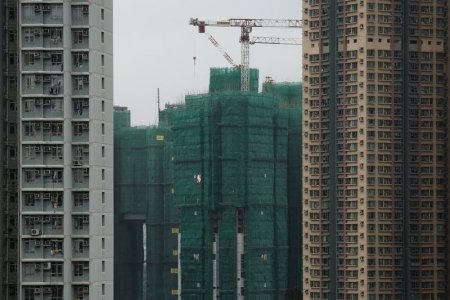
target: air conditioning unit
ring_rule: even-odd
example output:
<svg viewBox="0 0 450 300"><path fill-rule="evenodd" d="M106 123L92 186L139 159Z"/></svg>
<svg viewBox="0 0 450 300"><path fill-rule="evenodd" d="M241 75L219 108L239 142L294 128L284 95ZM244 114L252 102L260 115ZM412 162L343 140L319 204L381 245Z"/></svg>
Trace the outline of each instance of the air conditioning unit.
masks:
<svg viewBox="0 0 450 300"><path fill-rule="evenodd" d="M39 99L35 99L35 106L40 106L41 104L41 100Z"/></svg>
<svg viewBox="0 0 450 300"><path fill-rule="evenodd" d="M43 175L46 176L51 176L51 170L47 169L43 171Z"/></svg>
<svg viewBox="0 0 450 300"><path fill-rule="evenodd" d="M43 193L43 199L50 199L51 198L51 194L49 193Z"/></svg>
<svg viewBox="0 0 450 300"><path fill-rule="evenodd" d="M40 83L41 81L41 77L39 76L35 76L35 83Z"/></svg>
<svg viewBox="0 0 450 300"><path fill-rule="evenodd" d="M51 245L51 241L48 239L44 240L44 241L43 245L46 246L50 246Z"/></svg>
<svg viewBox="0 0 450 300"><path fill-rule="evenodd" d="M74 160L73 163L74 166L81 166L82 164L80 160Z"/></svg>
<svg viewBox="0 0 450 300"><path fill-rule="evenodd" d="M84 266L83 264L83 270L89 270L89 264L85 264Z"/></svg>
<svg viewBox="0 0 450 300"><path fill-rule="evenodd" d="M31 234L32 236L36 236L40 235L40 229L36 228L35 229L31 229Z"/></svg>
<svg viewBox="0 0 450 300"><path fill-rule="evenodd" d="M83 6L82 8L82 12L85 14L89 13L89 7L87 6Z"/></svg>
<svg viewBox="0 0 450 300"><path fill-rule="evenodd" d="M34 200L39 200L41 198L41 194L39 193L35 193L34 196Z"/></svg>
<svg viewBox="0 0 450 300"><path fill-rule="evenodd" d="M44 28L43 31L43 35L50 35L51 33L51 32L50 28Z"/></svg>
<svg viewBox="0 0 450 300"><path fill-rule="evenodd" d="M41 5L39 4L35 4L34 8L35 12L40 12L41 10Z"/></svg>
<svg viewBox="0 0 450 300"><path fill-rule="evenodd" d="M89 287L83 287L82 290L83 295L84 294L88 294L89 292Z"/></svg>
<svg viewBox="0 0 450 300"><path fill-rule="evenodd" d="M85 224L89 224L89 218L86 218L82 220L82 223Z"/></svg>
<svg viewBox="0 0 450 300"><path fill-rule="evenodd" d="M51 146L44 146L44 152L51 152L52 149Z"/></svg>
<svg viewBox="0 0 450 300"><path fill-rule="evenodd" d="M46 270L50 270L51 268L51 262L46 262L45 264L44 262L43 269Z"/></svg>
<svg viewBox="0 0 450 300"><path fill-rule="evenodd" d="M89 129L89 123L83 123L82 126L83 129Z"/></svg>
<svg viewBox="0 0 450 300"><path fill-rule="evenodd" d="M51 81L51 77L47 75L46 75L44 76L43 77L43 82L50 82Z"/></svg>
<svg viewBox="0 0 450 300"><path fill-rule="evenodd" d="M87 76L83 76L83 80L82 78L84 84L88 84L89 82L89 77Z"/></svg>
<svg viewBox="0 0 450 300"><path fill-rule="evenodd" d="M36 295L41 293L41 288L34 288L34 294Z"/></svg>
<svg viewBox="0 0 450 300"><path fill-rule="evenodd" d="M37 51L35 52L34 53L34 58L39 59L40 57L40 53L41 52Z"/></svg>
<svg viewBox="0 0 450 300"><path fill-rule="evenodd" d="M51 221L50 216L44 216L43 219L43 223L46 224L50 223Z"/></svg>
<svg viewBox="0 0 450 300"><path fill-rule="evenodd" d="M46 106L50 106L51 104L51 99L44 99L43 105Z"/></svg>
<svg viewBox="0 0 450 300"><path fill-rule="evenodd" d="M44 4L42 10L45 11L51 11L51 6L48 4Z"/></svg>
<svg viewBox="0 0 450 300"><path fill-rule="evenodd" d="M41 240L40 239L36 239L35 241L35 245L36 247L40 247L41 245Z"/></svg>
<svg viewBox="0 0 450 300"><path fill-rule="evenodd" d="M89 193L83 193L82 197L84 201L85 200L89 200Z"/></svg>
<svg viewBox="0 0 450 300"><path fill-rule="evenodd" d="M83 240L83 244L82 242L83 247L88 247L89 245L89 239L87 239Z"/></svg>
<svg viewBox="0 0 450 300"><path fill-rule="evenodd" d="M53 293L52 292L52 288L48 287L45 287L44 289L44 293L47 294Z"/></svg>
<svg viewBox="0 0 450 300"><path fill-rule="evenodd" d="M82 60L88 60L89 56L89 54L87 53L82 53Z"/></svg>
<svg viewBox="0 0 450 300"><path fill-rule="evenodd" d="M51 124L49 122L45 122L44 124L43 122L43 129L46 130L50 130L51 128Z"/></svg>
<svg viewBox="0 0 450 300"><path fill-rule="evenodd" d="M82 34L83 37L88 37L89 35L89 30L87 29L83 29Z"/></svg>

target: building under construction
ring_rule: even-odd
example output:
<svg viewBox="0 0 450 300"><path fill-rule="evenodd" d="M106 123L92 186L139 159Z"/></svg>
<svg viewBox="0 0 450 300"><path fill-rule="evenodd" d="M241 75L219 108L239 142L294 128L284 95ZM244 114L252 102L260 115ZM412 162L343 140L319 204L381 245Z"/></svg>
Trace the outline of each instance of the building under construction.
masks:
<svg viewBox="0 0 450 300"><path fill-rule="evenodd" d="M301 234L300 209L301 202L299 190L300 176L300 88L291 98L283 96L284 89L279 85L267 83L263 94L258 93L258 70L250 70L250 92L240 92L240 69L211 69L210 94L186 96L185 104L171 108L169 113L173 140L173 164L175 201L181 212L181 284L180 288L182 299L284 299L288 289L300 288L301 248L299 244ZM288 215L289 204L293 213ZM288 228L292 229L294 233L288 233ZM295 267L290 269L288 263ZM295 281L291 283L288 276Z"/></svg>
<svg viewBox="0 0 450 300"><path fill-rule="evenodd" d="M178 291L178 253L179 217L172 198L173 181L171 162L172 146L169 129L154 127L130 127L130 111L125 108L116 107L114 117L114 151L115 235L114 247L115 257L115 299L157 300L164 299L177 299Z"/></svg>

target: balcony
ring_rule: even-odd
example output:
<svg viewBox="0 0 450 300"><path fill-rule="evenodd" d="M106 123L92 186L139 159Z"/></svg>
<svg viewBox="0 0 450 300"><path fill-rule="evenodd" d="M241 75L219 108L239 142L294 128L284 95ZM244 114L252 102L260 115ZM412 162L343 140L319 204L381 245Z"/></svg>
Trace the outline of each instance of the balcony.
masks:
<svg viewBox="0 0 450 300"><path fill-rule="evenodd" d="M73 132L72 141L75 142L89 142L89 122L73 122L72 125Z"/></svg>
<svg viewBox="0 0 450 300"><path fill-rule="evenodd" d="M84 96L89 96L89 75L77 75L72 77L72 93L73 95Z"/></svg>
<svg viewBox="0 0 450 300"><path fill-rule="evenodd" d="M24 259L47 259L51 260L58 259L63 259L63 239L43 239L37 238L39 239L24 239L23 242L22 255Z"/></svg>
<svg viewBox="0 0 450 300"><path fill-rule="evenodd" d="M44 141L51 142L63 142L63 123L58 121L43 122L37 121L23 121L22 132L23 141L28 142L40 142Z"/></svg>
<svg viewBox="0 0 450 300"><path fill-rule="evenodd" d="M89 99L83 98L75 98L72 100L73 106L73 112L72 117L75 119L88 119L89 117Z"/></svg>
<svg viewBox="0 0 450 300"><path fill-rule="evenodd" d="M89 187L89 168L73 168L73 178L72 187L75 189L88 189Z"/></svg>
<svg viewBox="0 0 450 300"><path fill-rule="evenodd" d="M25 188L48 188L50 189L63 188L63 170L58 168L50 169L39 169L27 168L23 170L22 187Z"/></svg>
<svg viewBox="0 0 450 300"><path fill-rule="evenodd" d="M32 74L28 74L23 76L22 89L22 95L35 95L60 96L64 94L63 79L63 75L50 75Z"/></svg>
<svg viewBox="0 0 450 300"><path fill-rule="evenodd" d="M50 27L52 28L29 27L24 27L22 34L22 48L63 48L63 37L62 28L58 28Z"/></svg>
<svg viewBox="0 0 450 300"><path fill-rule="evenodd" d="M74 215L72 221L73 225L72 232L73 235L89 235L89 215Z"/></svg>
<svg viewBox="0 0 450 300"><path fill-rule="evenodd" d="M59 98L24 98L22 101L22 118L64 118L63 111L63 99Z"/></svg>
<svg viewBox="0 0 450 300"><path fill-rule="evenodd" d="M77 213L88 213L89 211L89 192L73 192L73 199L72 212Z"/></svg>
<svg viewBox="0 0 450 300"><path fill-rule="evenodd" d="M73 29L72 32L72 49L89 49L89 29Z"/></svg>
<svg viewBox="0 0 450 300"><path fill-rule="evenodd" d="M72 240L73 249L72 254L73 259L88 259L89 257L89 239L87 238L77 238Z"/></svg>
<svg viewBox="0 0 450 300"><path fill-rule="evenodd" d="M63 145L27 145L29 144L23 146L22 157L23 165L27 166L46 165L64 165L63 156Z"/></svg>
<svg viewBox="0 0 450 300"><path fill-rule="evenodd" d="M45 212L49 211L54 212L63 212L63 192L24 192L22 199L22 210L25 212Z"/></svg>
<svg viewBox="0 0 450 300"><path fill-rule="evenodd" d="M89 282L89 262L73 262L73 282Z"/></svg>
<svg viewBox="0 0 450 300"><path fill-rule="evenodd" d="M22 228L22 234L32 236L36 238L47 235L51 235L55 236L56 235L61 236L64 234L63 227L63 215L55 215L39 216L35 215L33 216L24 216L23 219L24 225Z"/></svg>
<svg viewBox="0 0 450 300"><path fill-rule="evenodd" d="M89 24L89 6L87 5L75 5L77 6L72 6L72 26L88 26Z"/></svg>
<svg viewBox="0 0 450 300"><path fill-rule="evenodd" d="M63 68L62 59L63 52L58 50L50 51L46 51L35 50L31 51L24 51L22 54L22 60L23 62L22 67L23 71L38 71L59 72L63 72Z"/></svg>
<svg viewBox="0 0 450 300"><path fill-rule="evenodd" d="M23 270L22 281L26 283L27 282L35 282L58 283L63 283L63 262L35 262L31 263L23 263ZM40 293L43 292L41 288L36 288L34 289ZM36 299L34 296L38 293L36 291L33 295L33 298ZM39 299L45 299L44 297Z"/></svg>
<svg viewBox="0 0 450 300"><path fill-rule="evenodd" d="M62 4L49 4L47 3L43 4L38 3L34 4L22 4L22 24L43 24L62 25L63 21L63 8Z"/></svg>
<svg viewBox="0 0 450 300"><path fill-rule="evenodd" d="M89 72L89 52L73 52L72 57L72 71L75 72Z"/></svg>

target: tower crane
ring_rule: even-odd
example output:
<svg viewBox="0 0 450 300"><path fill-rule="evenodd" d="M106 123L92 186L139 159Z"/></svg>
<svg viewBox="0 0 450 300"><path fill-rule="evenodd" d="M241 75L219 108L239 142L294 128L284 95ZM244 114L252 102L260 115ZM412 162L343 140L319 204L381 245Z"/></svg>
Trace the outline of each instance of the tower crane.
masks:
<svg viewBox="0 0 450 300"><path fill-rule="evenodd" d="M198 27L199 33L206 33L206 26L219 27L241 27L241 33L240 39L241 47L241 90L245 92L249 90L249 45L252 44L262 43L267 44L280 44L297 45L301 44L301 41L296 39L287 39L275 37L268 37L250 38L250 34L252 31L253 27L291 28L302 28L302 20L278 19L231 19L219 21L203 21L196 18L191 18L189 24ZM235 65L231 58L218 44L210 34L208 39L219 48L226 59L235 66Z"/></svg>

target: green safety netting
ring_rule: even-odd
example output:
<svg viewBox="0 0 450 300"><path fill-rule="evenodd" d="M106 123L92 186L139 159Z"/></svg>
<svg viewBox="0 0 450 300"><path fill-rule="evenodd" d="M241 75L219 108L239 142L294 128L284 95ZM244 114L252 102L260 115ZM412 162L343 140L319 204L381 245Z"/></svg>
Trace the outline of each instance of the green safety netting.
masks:
<svg viewBox="0 0 450 300"><path fill-rule="evenodd" d="M178 291L178 252L179 213L173 202L172 191L173 184L172 163L172 146L170 130L165 128L149 127L130 127L129 116L129 111L115 112L114 153L115 234L115 243L114 247L115 255L115 299L176 299ZM146 227L146 265L144 265L143 230L144 223Z"/></svg>

